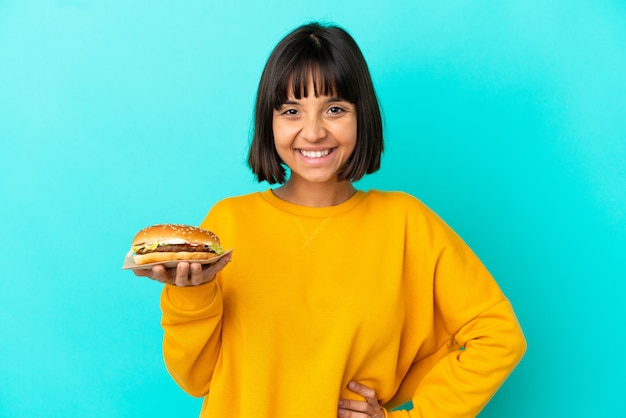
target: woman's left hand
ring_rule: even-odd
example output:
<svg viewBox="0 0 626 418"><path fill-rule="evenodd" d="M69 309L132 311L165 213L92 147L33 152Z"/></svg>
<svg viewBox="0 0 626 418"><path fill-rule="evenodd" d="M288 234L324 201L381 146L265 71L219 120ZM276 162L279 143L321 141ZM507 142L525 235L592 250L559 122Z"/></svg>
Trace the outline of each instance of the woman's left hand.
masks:
<svg viewBox="0 0 626 418"><path fill-rule="evenodd" d="M347 399L339 399L339 404L337 416L343 418L385 418L386 415L384 409L379 402L374 389L354 381L351 381L348 385L349 390L364 397L364 401L351 400Z"/></svg>

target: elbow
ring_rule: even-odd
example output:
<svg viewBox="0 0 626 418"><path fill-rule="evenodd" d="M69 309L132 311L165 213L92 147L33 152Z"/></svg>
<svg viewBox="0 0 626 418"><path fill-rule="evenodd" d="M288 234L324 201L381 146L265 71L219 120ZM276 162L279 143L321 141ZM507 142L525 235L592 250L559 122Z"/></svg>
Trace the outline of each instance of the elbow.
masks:
<svg viewBox="0 0 626 418"><path fill-rule="evenodd" d="M208 387L204 385L194 384L190 384L174 379L181 389L189 395L195 398L202 398L208 395L209 389Z"/></svg>
<svg viewBox="0 0 626 418"><path fill-rule="evenodd" d="M208 391L195 389L188 387L183 387L183 390L191 396L197 398L202 398L208 395Z"/></svg>
<svg viewBox="0 0 626 418"><path fill-rule="evenodd" d="M196 398L201 398L207 395L209 391L210 382L203 383L198 381L195 381L191 375L187 373L185 379L181 374L176 372L173 368L168 366L166 362L166 368L172 378L177 384L181 389L189 395Z"/></svg>
<svg viewBox="0 0 626 418"><path fill-rule="evenodd" d="M520 324L509 302L499 305L499 307L504 310L500 312L501 326L501 332L499 338L506 353L506 356L509 360L509 366L512 369L519 363L525 354L527 349L527 342Z"/></svg>
<svg viewBox="0 0 626 418"><path fill-rule="evenodd" d="M491 323L491 333L489 339L495 350L493 354L500 358L500 366L505 370L512 371L523 358L527 349L527 342L522 329L509 303L502 304L498 307L501 311L496 313L493 318L495 321ZM486 331L484 335L490 335Z"/></svg>
<svg viewBox="0 0 626 418"><path fill-rule="evenodd" d="M527 341L521 329L519 329L518 336L515 346L515 351L517 354L517 362L518 362L522 359L525 354L527 350Z"/></svg>
<svg viewBox="0 0 626 418"><path fill-rule="evenodd" d="M511 369L515 368L520 361L521 361L527 350L527 342L523 332L516 320L513 327L515 328L508 332L505 347L506 347L507 355L506 357L509 359L509 365Z"/></svg>

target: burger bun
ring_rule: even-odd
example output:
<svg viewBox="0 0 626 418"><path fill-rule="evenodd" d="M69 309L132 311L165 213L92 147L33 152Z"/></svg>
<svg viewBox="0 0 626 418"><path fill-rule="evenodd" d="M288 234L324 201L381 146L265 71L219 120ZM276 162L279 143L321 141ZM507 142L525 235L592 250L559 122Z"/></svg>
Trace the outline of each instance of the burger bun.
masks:
<svg viewBox="0 0 626 418"><path fill-rule="evenodd" d="M207 261L218 257L224 253L217 235L209 230L189 225L177 224L159 224L145 227L137 233L132 241L132 257L135 264L140 265L152 263L162 263L172 261Z"/></svg>

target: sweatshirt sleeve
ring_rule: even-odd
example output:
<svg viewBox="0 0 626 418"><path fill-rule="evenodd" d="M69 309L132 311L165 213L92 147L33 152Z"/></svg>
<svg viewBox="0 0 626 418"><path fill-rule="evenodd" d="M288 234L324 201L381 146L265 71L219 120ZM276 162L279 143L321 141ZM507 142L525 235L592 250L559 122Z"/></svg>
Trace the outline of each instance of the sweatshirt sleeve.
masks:
<svg viewBox="0 0 626 418"><path fill-rule="evenodd" d="M443 349L448 352L442 359L438 360L420 382L412 399L413 408L408 411L394 411L389 413L389 418L469 418L476 417L492 397L520 360L526 347L524 338L508 302L503 301L471 321L456 334L454 339Z"/></svg>
<svg viewBox="0 0 626 418"><path fill-rule="evenodd" d="M161 296L162 326L164 331L163 348L164 361L168 371L181 388L191 395L197 397L205 396L208 392L214 369L220 353L221 343L221 332L223 305L219 285L216 279L202 286L181 288L171 285L165 285Z"/></svg>
<svg viewBox="0 0 626 418"><path fill-rule="evenodd" d="M520 361L526 349L526 341L512 307L489 272L468 246L444 223L436 233L431 271L433 279L432 287L434 310L434 331L437 341L437 351L427 358L413 365L416 371L413 377L415 384L412 399L413 409L408 411L394 411L389 413L389 418L456 418L477 416Z"/></svg>

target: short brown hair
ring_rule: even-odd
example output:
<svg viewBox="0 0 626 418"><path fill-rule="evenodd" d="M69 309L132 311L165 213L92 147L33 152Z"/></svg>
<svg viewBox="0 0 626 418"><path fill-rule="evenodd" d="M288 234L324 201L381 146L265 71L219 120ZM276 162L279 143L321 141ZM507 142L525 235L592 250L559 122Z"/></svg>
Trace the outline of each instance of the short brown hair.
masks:
<svg viewBox="0 0 626 418"><path fill-rule="evenodd" d="M309 77L313 77L314 95L335 95L354 104L357 112L357 140L354 152L338 173L339 179L354 181L379 170L383 148L383 130L381 113L367 64L360 49L352 37L342 28L335 26L324 26L318 23L309 23L294 30L279 42L270 55L260 79L256 100L253 136L248 156L248 163L259 182L266 181L271 184L286 182L286 170L275 148L273 133L273 112L285 103L290 92L298 99L309 94L306 90Z"/></svg>

